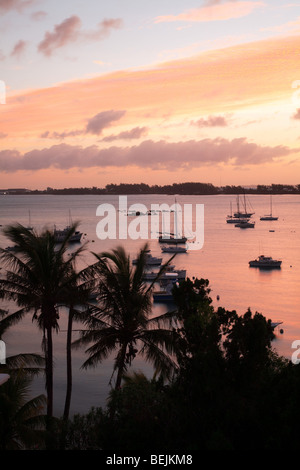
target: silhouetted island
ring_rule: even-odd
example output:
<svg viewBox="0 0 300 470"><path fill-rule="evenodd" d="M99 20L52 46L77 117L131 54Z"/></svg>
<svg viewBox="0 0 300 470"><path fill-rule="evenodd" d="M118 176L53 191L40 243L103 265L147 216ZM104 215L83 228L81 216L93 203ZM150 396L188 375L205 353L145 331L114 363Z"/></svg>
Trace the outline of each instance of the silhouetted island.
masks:
<svg viewBox="0 0 300 470"><path fill-rule="evenodd" d="M186 182L182 183L175 183L168 185L150 185L143 183L133 183L107 184L104 188L92 187L68 188L55 189L50 187L44 190L31 190L23 188L0 189L0 194L14 194L12 195L37 194L68 195L93 195L100 194L104 195L111 194L141 194L196 195L240 194L300 194L300 184L294 185L288 185L282 184L243 186L228 185L217 187L210 183L192 182Z"/></svg>

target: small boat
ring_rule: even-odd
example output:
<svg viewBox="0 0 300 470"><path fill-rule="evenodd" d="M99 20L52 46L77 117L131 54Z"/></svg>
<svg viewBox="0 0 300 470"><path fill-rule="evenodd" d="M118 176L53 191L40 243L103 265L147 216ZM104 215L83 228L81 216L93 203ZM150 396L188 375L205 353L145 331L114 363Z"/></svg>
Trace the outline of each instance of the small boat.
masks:
<svg viewBox="0 0 300 470"><path fill-rule="evenodd" d="M265 221L279 220L278 219L278 217L274 217L272 214L272 197L270 197L270 213L271 214L260 217L260 220Z"/></svg>
<svg viewBox="0 0 300 470"><path fill-rule="evenodd" d="M171 273L164 272L166 273L162 273L159 277L159 280L177 280L178 278L178 273L176 272L169 272ZM157 272L150 272L148 273L144 273L143 278L143 280L147 281L151 281L156 279L159 273Z"/></svg>
<svg viewBox="0 0 300 470"><path fill-rule="evenodd" d="M282 261L280 260L273 260L273 258L268 256L260 255L257 259L250 261L249 262L250 267L255 267L267 269L280 268L282 263Z"/></svg>
<svg viewBox="0 0 300 470"><path fill-rule="evenodd" d="M241 220L237 217L236 217L228 215L226 219L226 222L229 223L237 223Z"/></svg>
<svg viewBox="0 0 300 470"><path fill-rule="evenodd" d="M275 328L283 323L282 321L277 321L279 322L271 322L271 325L272 329L276 329Z"/></svg>
<svg viewBox="0 0 300 470"><path fill-rule="evenodd" d="M65 239L69 231L70 227L66 227L66 228L60 230L55 228L54 231L55 239L56 243L62 243ZM79 231L75 231L71 237L70 236L69 242L72 243L80 242L83 234Z"/></svg>
<svg viewBox="0 0 300 470"><path fill-rule="evenodd" d="M176 236L169 234L171 235L160 235L158 239L159 241L159 243L163 243L176 244L180 243L182 244L187 242L187 237L183 236L184 237L174 237Z"/></svg>
<svg viewBox="0 0 300 470"><path fill-rule="evenodd" d="M167 273L175 273L173 272L176 271L177 277L178 280L182 280L186 279L186 269L177 269L175 271L175 267L174 265L171 265L167 267L166 270Z"/></svg>
<svg viewBox="0 0 300 470"><path fill-rule="evenodd" d="M154 291L153 294L153 301L156 302L174 302L174 299L172 293L173 283L168 283L166 287L163 289L158 291Z"/></svg>
<svg viewBox="0 0 300 470"><path fill-rule="evenodd" d="M158 238L159 243L178 244L184 244L188 241L187 237L178 233L178 222L177 217L178 219L177 208L177 202L175 197L175 204L176 210L170 212L174 212L174 216L175 234L167 231L166 232L163 228L162 234L160 231L160 234ZM164 225L164 217L163 219L163 227Z"/></svg>
<svg viewBox="0 0 300 470"><path fill-rule="evenodd" d="M239 217L236 217L232 215L232 203L230 203L230 215L227 215L226 222L229 223L238 223L240 219Z"/></svg>
<svg viewBox="0 0 300 470"><path fill-rule="evenodd" d="M69 225L68 225L63 229L56 229L56 226L54 226L54 230L55 242L58 243L63 243L71 227L72 222L70 210L69 213ZM83 233L79 231L75 231L72 235L69 240L69 243L73 243L80 242L82 237Z"/></svg>
<svg viewBox="0 0 300 470"><path fill-rule="evenodd" d="M167 253L185 253L187 252L187 248L182 246L178 246L177 245L173 246L166 246L162 247L162 252Z"/></svg>
<svg viewBox="0 0 300 470"><path fill-rule="evenodd" d="M247 219L240 219L240 220L236 225L235 223L235 227L244 228L242 229L249 228L254 228L255 226L255 222L251 222Z"/></svg>
<svg viewBox="0 0 300 470"><path fill-rule="evenodd" d="M160 265L162 262L162 258L152 256L150 253L146 253L146 265ZM134 259L132 262L133 265L136 265L138 261L138 259Z"/></svg>
<svg viewBox="0 0 300 470"><path fill-rule="evenodd" d="M175 266L172 265L167 267L165 272L163 272L159 278L159 280L182 280L186 279L186 271L185 269L175 270ZM158 273L159 272L146 272L143 277L144 280L153 280L157 277Z"/></svg>

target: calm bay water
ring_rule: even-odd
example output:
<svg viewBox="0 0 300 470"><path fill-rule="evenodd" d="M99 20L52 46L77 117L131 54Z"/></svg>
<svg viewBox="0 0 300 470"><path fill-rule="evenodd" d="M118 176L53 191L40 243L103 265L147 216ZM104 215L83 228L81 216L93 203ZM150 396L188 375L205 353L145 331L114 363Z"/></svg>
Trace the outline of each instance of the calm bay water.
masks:
<svg viewBox="0 0 300 470"><path fill-rule="evenodd" d="M186 269L189 277L195 276L209 279L214 305L236 310L240 314L244 314L249 307L253 313L259 312L273 321L282 321L283 334L277 328L274 347L280 354L290 358L293 351L292 342L300 338L300 195L273 195L273 214L279 217L277 221L260 221L260 216L269 213L269 196L255 195L249 197L255 213L253 218L256 222L255 228L243 230L226 223L226 217L230 210L230 202L235 210L235 197L230 195L219 196L177 196L177 204L204 204L204 244L202 249L177 255L175 261L176 267ZM88 241L88 251L100 252L123 244L131 255L135 256L146 240L98 240L96 233L96 226L100 219L95 213L99 204L112 203L118 209L119 196L64 196L36 195L20 196L0 195L0 224L4 226L16 221L28 226L30 217L31 224L39 230L45 226L62 228L69 223L69 212L74 220L80 220L80 230L84 233L83 241ZM80 370L81 366L86 358L84 350L74 350L73 355L73 378L72 413L87 412L91 406L104 406L110 388L108 383L112 373L112 358L105 361L94 370ZM5 334L8 355L26 352L41 352L41 333L33 323L30 316ZM62 413L65 394L65 342L66 316L62 310L60 317L60 332L55 337L55 412L59 417ZM248 266L248 261L255 258L260 254L271 256L282 260L281 270L262 271ZM160 204L164 202L170 205L174 204L174 196L152 195L128 196L128 206L134 203L142 203L149 208L155 203ZM137 357L133 364L133 370L142 370L151 377L152 369ZM161 248L157 240L148 240L153 255L161 255ZM44 384L42 379L37 379L34 384L33 394L44 393ZM81 262L82 267L95 259L89 252ZM0 233L0 245L5 248L10 242ZM166 307L162 305L154 305L154 313L166 311ZM1 307L14 311L14 306L3 303ZM164 253L163 257L166 261L170 255Z"/></svg>

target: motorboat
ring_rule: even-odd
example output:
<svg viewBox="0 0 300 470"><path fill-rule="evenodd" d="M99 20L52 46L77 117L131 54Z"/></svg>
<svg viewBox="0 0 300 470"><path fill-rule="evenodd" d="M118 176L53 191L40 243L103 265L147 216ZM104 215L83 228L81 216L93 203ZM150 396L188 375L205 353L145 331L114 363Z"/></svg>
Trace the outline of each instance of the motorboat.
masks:
<svg viewBox="0 0 300 470"><path fill-rule="evenodd" d="M187 242L187 237L183 236L184 237L177 237L171 234L167 236L165 235L161 235L158 237L159 243L163 243L176 244L180 243L183 244Z"/></svg>
<svg viewBox="0 0 300 470"><path fill-rule="evenodd" d="M165 287L165 288L158 291L154 291L153 294L153 301L156 302L174 302L174 299L172 294L173 282L169 282Z"/></svg>
<svg viewBox="0 0 300 470"><path fill-rule="evenodd" d="M159 273L157 272L145 272L143 276L143 280L147 281L151 281L156 279L157 277L159 281L160 280L177 280L178 278L178 273L176 272L168 272L162 273L158 278Z"/></svg>
<svg viewBox="0 0 300 470"><path fill-rule="evenodd" d="M186 270L184 269L175 270L175 266L171 264L171 266L166 267L166 271L162 273L159 277L159 280L185 280L186 278ZM146 272L143 277L144 280L148 280L149 281L154 280L158 277L158 272L152 272Z"/></svg>
<svg viewBox="0 0 300 470"><path fill-rule="evenodd" d="M260 255L259 257L254 260L250 261L249 262L250 267L255 267L267 269L274 268L280 268L282 263L282 261L280 260L274 260L272 257L268 256Z"/></svg>
<svg viewBox="0 0 300 470"><path fill-rule="evenodd" d="M188 248L181 246L174 245L176 246L171 245L173 246L163 246L162 248L162 252L165 253L174 253L172 254L181 253L186 253Z"/></svg>
<svg viewBox="0 0 300 470"><path fill-rule="evenodd" d="M162 262L162 258L156 257L151 255L151 253L146 253L146 265L160 265ZM138 259L134 259L132 262L133 265L136 265L138 261Z"/></svg>

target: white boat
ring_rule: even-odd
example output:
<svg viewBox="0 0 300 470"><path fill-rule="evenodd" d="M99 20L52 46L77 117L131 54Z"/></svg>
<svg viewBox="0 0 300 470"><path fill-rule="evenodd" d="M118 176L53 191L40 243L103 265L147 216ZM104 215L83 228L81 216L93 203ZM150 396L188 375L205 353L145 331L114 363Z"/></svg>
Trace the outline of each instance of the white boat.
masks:
<svg viewBox="0 0 300 470"><path fill-rule="evenodd" d="M186 271L185 269L175 270L175 267L176 266L172 265L167 267L165 272L163 272L159 278L159 280L182 280L186 279ZM143 277L144 280L148 280L148 281L156 279L158 272L152 272L154 271L150 272L146 272Z"/></svg>
<svg viewBox="0 0 300 470"><path fill-rule="evenodd" d="M268 256L260 255L257 259L250 261L249 262L250 267L255 267L262 268L266 269L279 268L281 267L282 261L280 260L273 260L273 258Z"/></svg>
<svg viewBox="0 0 300 470"><path fill-rule="evenodd" d="M162 252L167 253L185 253L187 252L187 248L182 246L173 245L171 246L163 246L162 248Z"/></svg>
<svg viewBox="0 0 300 470"><path fill-rule="evenodd" d="M169 273L165 272L166 273L162 273L159 277L159 280L177 280L178 278L178 274L177 272L173 272ZM143 274L143 280L147 281L151 281L156 279L158 275L158 272L148 272Z"/></svg>
<svg viewBox="0 0 300 470"><path fill-rule="evenodd" d="M160 265L162 262L162 258L152 256L150 253L146 253L146 265ZM138 259L134 259L132 262L133 265L136 265L138 261Z"/></svg>
<svg viewBox="0 0 300 470"><path fill-rule="evenodd" d="M260 220L264 221L277 220L278 220L278 217L274 217L272 214L272 196L270 196L270 213L271 214L260 217Z"/></svg>
<svg viewBox="0 0 300 470"><path fill-rule="evenodd" d="M176 244L180 243L182 244L187 242L187 238L185 236L181 237L175 237L174 233L169 235L160 235L158 239L159 241L159 243L163 243Z"/></svg>

